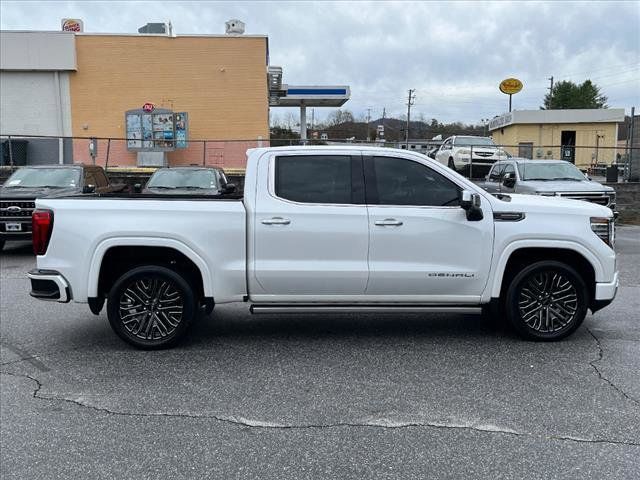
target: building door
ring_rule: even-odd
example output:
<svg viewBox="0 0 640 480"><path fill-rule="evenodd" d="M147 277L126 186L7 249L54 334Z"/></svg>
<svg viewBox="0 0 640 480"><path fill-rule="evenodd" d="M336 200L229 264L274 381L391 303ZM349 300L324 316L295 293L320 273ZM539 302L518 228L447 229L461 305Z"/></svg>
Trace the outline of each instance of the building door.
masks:
<svg viewBox="0 0 640 480"><path fill-rule="evenodd" d="M576 131L561 131L561 159L575 163L575 153L576 135Z"/></svg>
<svg viewBox="0 0 640 480"><path fill-rule="evenodd" d="M533 159L533 143L531 142L520 142L518 146L518 156L521 158Z"/></svg>

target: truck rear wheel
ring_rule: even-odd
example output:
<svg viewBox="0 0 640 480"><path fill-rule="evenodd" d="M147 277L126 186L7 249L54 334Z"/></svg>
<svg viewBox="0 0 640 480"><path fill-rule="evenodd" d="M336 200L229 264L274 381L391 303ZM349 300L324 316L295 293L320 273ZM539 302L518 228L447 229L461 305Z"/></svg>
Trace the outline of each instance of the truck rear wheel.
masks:
<svg viewBox="0 0 640 480"><path fill-rule="evenodd" d="M583 323L588 307L588 293L585 283L575 270L563 263L555 261L540 261L526 267L515 276L508 288L506 299L506 311L508 319L518 334L526 339L540 341L553 341L563 339L572 333Z"/></svg>
<svg viewBox="0 0 640 480"><path fill-rule="evenodd" d="M184 336L197 313L198 304L191 284L180 274L170 269L160 266L150 265L132 269L119 278L109 292L107 313L110 324L116 334L125 341L141 349L157 349L170 347L178 343Z"/></svg>

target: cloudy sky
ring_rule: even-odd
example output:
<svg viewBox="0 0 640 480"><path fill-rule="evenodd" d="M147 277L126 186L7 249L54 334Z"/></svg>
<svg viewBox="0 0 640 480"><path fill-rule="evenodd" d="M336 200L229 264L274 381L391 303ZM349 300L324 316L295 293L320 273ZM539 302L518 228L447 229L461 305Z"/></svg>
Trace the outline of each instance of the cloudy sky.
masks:
<svg viewBox="0 0 640 480"><path fill-rule="evenodd" d="M406 95L409 88L416 89L415 116L473 123L506 111L508 97L499 92L498 85L502 79L513 76L523 80L524 90L513 97L514 109L538 109L549 84L548 77L579 82L589 78L601 87L612 107L640 107L640 2L447 2L254 2L109 2L89 1L77 2L29 1L15 2L4 0L0 3L0 24L2 29L59 30L61 17L83 18L86 32L136 33L138 27L152 21L171 21L176 34L224 34L224 21L233 18L244 20L248 33L269 35L271 64L283 67L285 84L349 84L353 98L344 106L363 118L370 107L372 119L379 117L385 107L388 116L399 116L406 112ZM328 109L315 109L318 117L326 115Z"/></svg>

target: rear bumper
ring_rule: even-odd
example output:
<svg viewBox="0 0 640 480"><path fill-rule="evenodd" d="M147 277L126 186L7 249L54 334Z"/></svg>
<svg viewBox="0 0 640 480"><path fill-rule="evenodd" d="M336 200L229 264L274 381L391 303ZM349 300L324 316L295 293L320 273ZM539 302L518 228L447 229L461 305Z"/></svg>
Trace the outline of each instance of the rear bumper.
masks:
<svg viewBox="0 0 640 480"><path fill-rule="evenodd" d="M52 270L42 270L36 269L28 272L27 275L31 282L31 290L30 295L35 298L47 301L56 301L62 303L66 303L70 301L71 297L69 285L65 278L59 272Z"/></svg>
<svg viewBox="0 0 640 480"><path fill-rule="evenodd" d="M22 232L10 233L0 232L0 241L23 241L32 239L32 234L29 230L29 232Z"/></svg>

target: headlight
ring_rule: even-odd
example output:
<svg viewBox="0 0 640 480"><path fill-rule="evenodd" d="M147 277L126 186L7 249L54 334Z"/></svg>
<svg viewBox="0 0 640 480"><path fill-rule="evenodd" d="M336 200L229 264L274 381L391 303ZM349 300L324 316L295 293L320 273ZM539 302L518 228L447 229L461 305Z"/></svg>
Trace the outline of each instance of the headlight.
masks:
<svg viewBox="0 0 640 480"><path fill-rule="evenodd" d="M545 196L556 196L556 192L539 191L535 191L536 195Z"/></svg>
<svg viewBox="0 0 640 480"><path fill-rule="evenodd" d="M458 152L458 154L463 155L468 155L472 152L471 151L470 149L460 149Z"/></svg>
<svg viewBox="0 0 640 480"><path fill-rule="evenodd" d="M615 231L614 222L612 218L599 217L591 217L590 222L592 231L599 237L608 245L612 248L614 247L615 239Z"/></svg>

